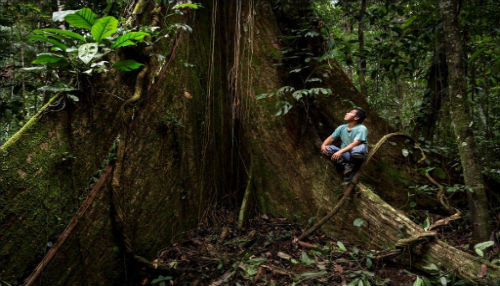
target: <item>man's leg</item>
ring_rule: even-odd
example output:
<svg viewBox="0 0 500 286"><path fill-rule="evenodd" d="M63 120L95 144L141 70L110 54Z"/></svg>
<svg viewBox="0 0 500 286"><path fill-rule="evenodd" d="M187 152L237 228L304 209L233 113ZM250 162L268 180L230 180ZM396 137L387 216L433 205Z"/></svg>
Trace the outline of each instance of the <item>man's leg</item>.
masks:
<svg viewBox="0 0 500 286"><path fill-rule="evenodd" d="M351 154L353 158L362 159L364 160L365 159L368 152L367 145L365 144L361 144L352 148L351 153Z"/></svg>
<svg viewBox="0 0 500 286"><path fill-rule="evenodd" d="M351 180L354 175L359 169L361 165L366 158L366 156L368 152L366 144L361 144L359 145L354 147L351 151L351 159L350 163L351 171L346 174L347 175L345 179L347 180Z"/></svg>
<svg viewBox="0 0 500 286"><path fill-rule="evenodd" d="M341 158L335 161L335 163L339 171L343 172L344 174L348 174L353 170L353 166L350 161L351 161L351 157L350 152L346 152L342 154ZM334 145L327 145L326 150L327 148L327 151L330 156L334 154L336 152L340 150L340 148Z"/></svg>
<svg viewBox="0 0 500 286"><path fill-rule="evenodd" d="M336 152L340 150L340 148L334 145L327 145L326 148L329 155L333 155ZM342 159L343 157L344 161L350 161L351 159L351 157L350 152L346 152L342 154Z"/></svg>

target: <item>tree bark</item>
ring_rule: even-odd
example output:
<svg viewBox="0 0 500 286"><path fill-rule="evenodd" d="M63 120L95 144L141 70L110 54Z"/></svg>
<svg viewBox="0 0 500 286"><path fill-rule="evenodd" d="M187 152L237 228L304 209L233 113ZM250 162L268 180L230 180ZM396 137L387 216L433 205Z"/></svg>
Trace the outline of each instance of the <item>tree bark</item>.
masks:
<svg viewBox="0 0 500 286"><path fill-rule="evenodd" d="M463 46L458 23L458 2L450 0L440 1L440 7L444 28L444 35L447 53L448 73L448 80L451 121L457 143L464 176L465 183L470 190L466 192L468 197L469 208L471 212L471 219L474 229L474 236L476 241L485 241L489 239L490 233L490 221L488 213L488 206L484 180L481 171L481 167L477 158L474 154L475 150L475 144L472 131L473 121L469 111L469 106L466 89L466 78L465 74Z"/></svg>

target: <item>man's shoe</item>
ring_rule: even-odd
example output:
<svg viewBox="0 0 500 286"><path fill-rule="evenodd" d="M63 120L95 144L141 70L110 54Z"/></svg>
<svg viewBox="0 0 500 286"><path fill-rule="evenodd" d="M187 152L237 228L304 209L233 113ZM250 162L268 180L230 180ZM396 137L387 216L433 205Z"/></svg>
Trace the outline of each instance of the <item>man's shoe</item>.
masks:
<svg viewBox="0 0 500 286"><path fill-rule="evenodd" d="M347 176L348 175L353 172L354 168L354 165L350 163L346 163L345 165L344 163L344 170L343 174Z"/></svg>

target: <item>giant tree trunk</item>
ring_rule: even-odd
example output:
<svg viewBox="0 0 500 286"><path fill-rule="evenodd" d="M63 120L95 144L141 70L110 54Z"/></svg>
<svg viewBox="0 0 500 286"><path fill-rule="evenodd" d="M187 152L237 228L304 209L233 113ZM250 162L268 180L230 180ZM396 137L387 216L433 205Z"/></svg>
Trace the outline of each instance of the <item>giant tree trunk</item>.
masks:
<svg viewBox="0 0 500 286"><path fill-rule="evenodd" d="M114 141L117 142L116 159L110 163L115 168L93 204L36 281L42 285L122 285L135 283L133 276L138 267L134 256L153 260L158 250L182 237L183 230L190 228L215 208L223 205L237 208L247 184L247 172L252 167L254 202L261 212L287 216L298 213L303 217L322 216L342 192L341 180L328 160L322 159L318 147L323 137L339 124L345 112L354 105L367 109L370 118L366 122L372 143L390 130L386 122L372 112L342 70L332 61L329 70L312 65L294 77L278 65L288 66L304 59L287 59L282 55L281 48L305 49L315 56L321 55L321 38L302 37L290 42L280 39L299 25L315 26L303 19L310 19L309 9L296 10L296 7L308 7L308 1L292 1L288 5L274 6L269 1L204 1L205 8L184 18L193 28L192 34L181 32L175 40L164 40L153 51L166 55L166 63L150 57L146 73L110 75L109 79L92 88L92 96L61 112L47 112L0 149L2 193L0 208L2 232L0 236L1 279L7 281L23 280L44 254L48 241L54 241L78 206L78 199ZM423 231L395 208L405 208L407 185L426 182L401 154L400 147L388 146L367 167L359 193L328 226L328 230L343 238L377 250L393 246L402 232L410 235ZM445 271L456 271L465 278L477 279L481 264L471 256L437 240L423 246L418 255L406 261L424 270L422 267L432 262ZM276 97L257 101L257 94L276 90L286 84L297 88L315 87L304 81L309 72L324 80L319 86L332 89L333 95L305 99L303 103L294 103L294 108L286 116L275 116L276 104L282 99ZM121 90L121 97L132 96L135 85L143 92L133 109L126 105L124 115L118 112L123 103L108 93ZM368 223L360 229L352 226L353 219L360 217ZM146 57L138 50L124 50L130 56ZM151 15L137 18L147 21Z"/></svg>
<svg viewBox="0 0 500 286"><path fill-rule="evenodd" d="M449 94L450 104L450 114L462 165L465 184L471 189L467 193L469 206L476 241L484 241L489 240L490 232L487 198L480 165L474 154L475 150L475 144L473 134L471 130L473 119L469 112L469 106L466 88L466 76L464 68L464 56L458 22L458 1L447 0L440 2L440 7L443 20L445 41L447 53Z"/></svg>

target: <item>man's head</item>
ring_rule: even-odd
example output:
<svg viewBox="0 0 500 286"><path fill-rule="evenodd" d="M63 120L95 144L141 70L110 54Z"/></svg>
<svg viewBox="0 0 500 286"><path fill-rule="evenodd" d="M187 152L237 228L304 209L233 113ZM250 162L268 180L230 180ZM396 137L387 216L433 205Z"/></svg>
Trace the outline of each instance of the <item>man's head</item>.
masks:
<svg viewBox="0 0 500 286"><path fill-rule="evenodd" d="M364 110L357 108L353 109L345 114L344 120L349 121L347 122L354 121L358 124L360 124L365 120L366 116L366 114Z"/></svg>

